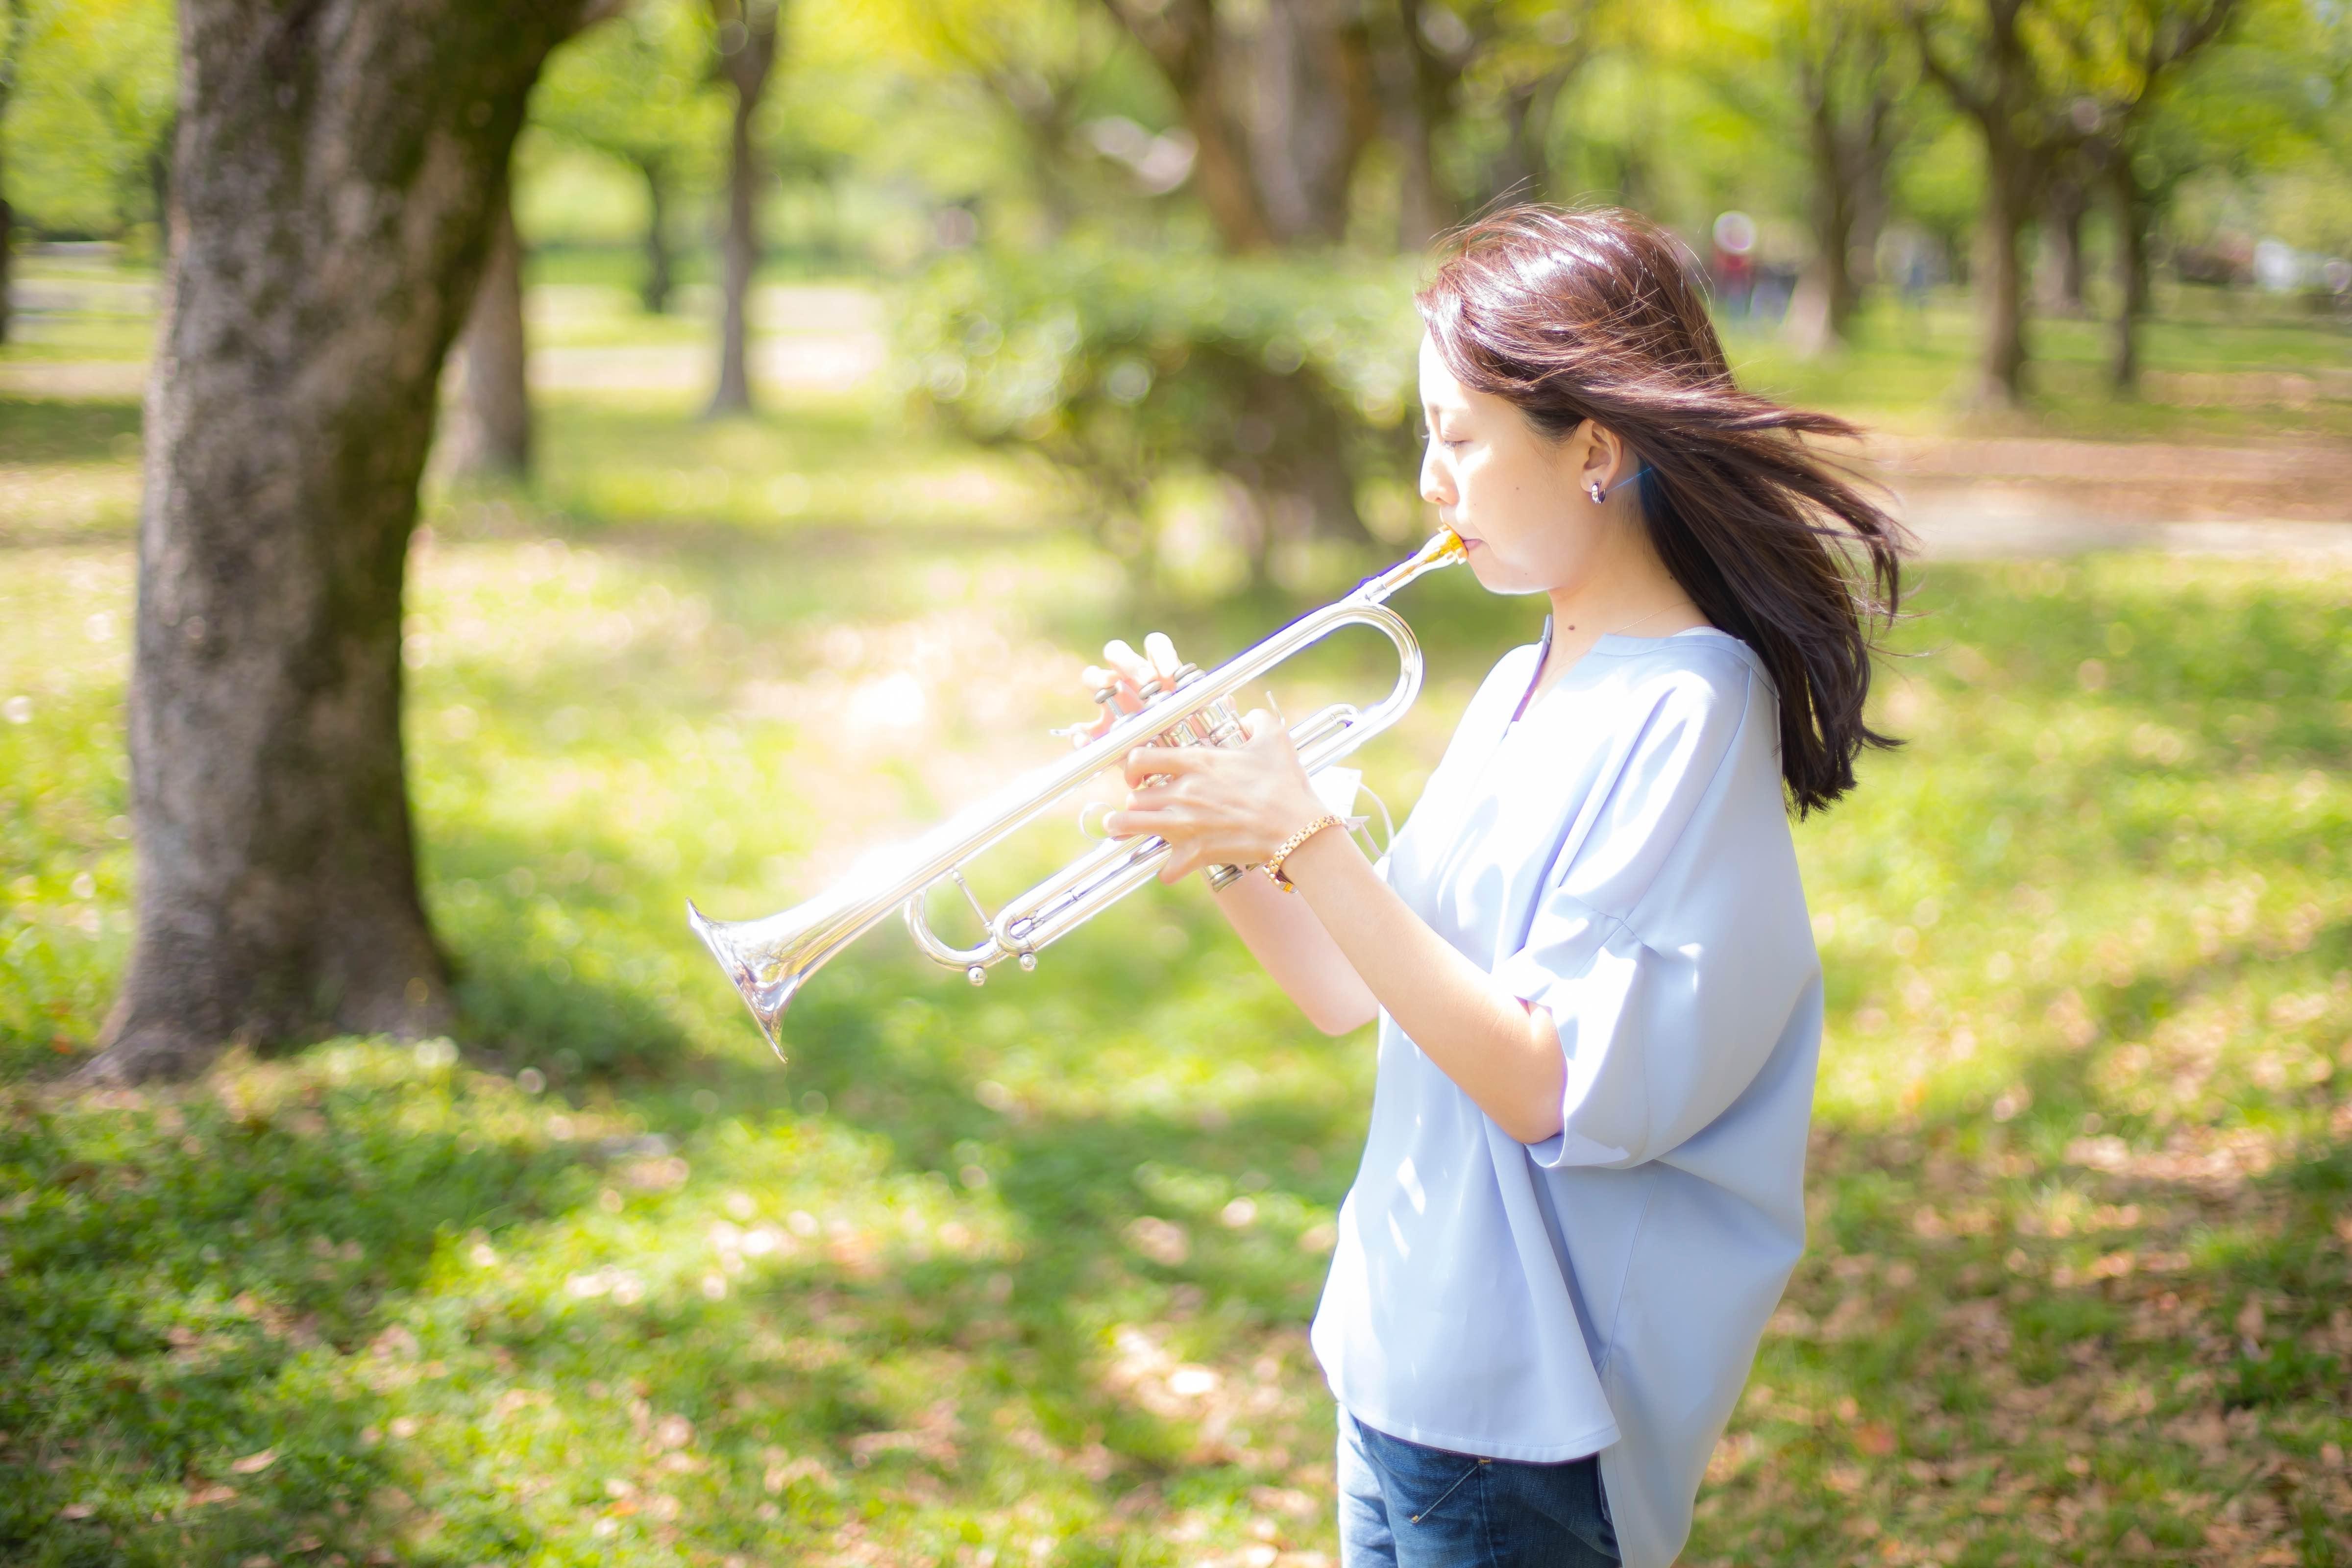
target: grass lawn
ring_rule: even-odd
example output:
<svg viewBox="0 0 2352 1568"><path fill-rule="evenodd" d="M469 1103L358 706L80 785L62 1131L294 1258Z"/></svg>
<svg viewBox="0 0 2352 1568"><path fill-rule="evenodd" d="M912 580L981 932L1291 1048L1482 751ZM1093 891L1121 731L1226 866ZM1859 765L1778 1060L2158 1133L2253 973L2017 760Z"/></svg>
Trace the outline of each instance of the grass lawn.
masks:
<svg viewBox="0 0 2352 1568"><path fill-rule="evenodd" d="M1312 1568L1329 1555L1329 1406L1303 1338L1369 1107L1370 1037L1326 1041L1296 1019L1192 889L1145 895L977 992L879 931L808 986L780 1068L681 920L684 898L737 917L776 910L1049 746L1085 650L1136 626L1113 571L1049 516L1050 492L1018 462L914 438L854 400L716 425L606 398L551 405L540 492L440 497L413 566L409 726L428 903L457 963L467 1025L457 1044L338 1040L268 1061L240 1055L194 1089L76 1099L52 1087L97 1032L125 945L131 868L120 740L132 562L116 493L135 483L135 409L0 401L0 478L82 518L0 516L0 1559L35 1563L1202 1564ZM1689 1563L2352 1564L2352 568L2116 558L1929 570L1879 702L1909 747L1871 759L1856 798L1798 831L1832 1001L1812 1166L1813 1241L1713 1469ZM1491 658L1536 627L1446 574L1404 597L1433 671L1423 705L1365 758L1372 784L1402 810ZM1297 604L1171 605L1157 618L1198 655L1237 648ZM1388 679L1370 645L1344 645L1277 688L1289 711ZM1052 823L992 867L1011 885L1076 842Z"/></svg>

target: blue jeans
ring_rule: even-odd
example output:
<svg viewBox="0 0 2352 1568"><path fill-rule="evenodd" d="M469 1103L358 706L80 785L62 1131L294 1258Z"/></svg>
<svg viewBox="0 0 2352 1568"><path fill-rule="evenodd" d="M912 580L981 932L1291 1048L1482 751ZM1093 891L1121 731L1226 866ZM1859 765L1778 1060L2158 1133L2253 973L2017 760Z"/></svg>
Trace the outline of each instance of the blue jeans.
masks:
<svg viewBox="0 0 2352 1568"><path fill-rule="evenodd" d="M1613 1568L1621 1562L1595 1457L1549 1465L1492 1459L1420 1446L1360 1425L1343 1409L1339 1413L1338 1478L1339 1568Z"/></svg>

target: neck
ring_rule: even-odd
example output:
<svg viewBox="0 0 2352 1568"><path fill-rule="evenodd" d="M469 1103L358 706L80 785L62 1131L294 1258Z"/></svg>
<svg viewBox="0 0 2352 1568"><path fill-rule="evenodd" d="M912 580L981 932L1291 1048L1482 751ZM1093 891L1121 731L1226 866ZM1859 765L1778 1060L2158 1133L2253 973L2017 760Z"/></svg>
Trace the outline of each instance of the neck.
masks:
<svg viewBox="0 0 2352 1568"><path fill-rule="evenodd" d="M1646 637L1662 637L1708 624L1660 562L1645 552L1643 560L1549 591L1553 620L1550 648L1539 682L1547 686L1606 635L1623 632Z"/></svg>

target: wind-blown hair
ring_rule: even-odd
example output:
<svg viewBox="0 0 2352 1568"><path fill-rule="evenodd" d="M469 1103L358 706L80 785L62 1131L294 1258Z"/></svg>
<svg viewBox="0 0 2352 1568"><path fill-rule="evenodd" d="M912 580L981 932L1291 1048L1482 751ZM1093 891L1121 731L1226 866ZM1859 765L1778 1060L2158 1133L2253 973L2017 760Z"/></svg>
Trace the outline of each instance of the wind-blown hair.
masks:
<svg viewBox="0 0 2352 1568"><path fill-rule="evenodd" d="M1693 258L1678 240L1645 218L1625 211L1522 205L1496 213L1464 228L1416 303L1440 357L1461 384L1510 401L1539 430L1559 440L1588 418L1616 433L1640 465L1636 494L1650 540L1667 569L1707 620L1756 651L1778 689L1782 778L1798 816L1826 806L1852 787L1860 748L1899 745L1864 721L1876 635L1894 618L1900 598L1901 528L1807 438L1859 437L1857 428L1830 415L1784 406L1738 389L1709 317Z"/></svg>

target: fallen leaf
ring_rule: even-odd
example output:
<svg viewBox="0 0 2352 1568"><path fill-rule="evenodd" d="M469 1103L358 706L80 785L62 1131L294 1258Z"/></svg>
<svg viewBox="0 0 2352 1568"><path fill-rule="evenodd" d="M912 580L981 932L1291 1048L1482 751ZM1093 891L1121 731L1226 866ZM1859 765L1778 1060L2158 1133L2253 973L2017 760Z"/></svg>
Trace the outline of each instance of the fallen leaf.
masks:
<svg viewBox="0 0 2352 1568"><path fill-rule="evenodd" d="M197 1507L233 1500L239 1495L236 1489L224 1485L215 1485L190 1491L184 1500L184 1506Z"/></svg>
<svg viewBox="0 0 2352 1568"><path fill-rule="evenodd" d="M62 1520L76 1521L91 1517L95 1511L94 1506L86 1502L77 1502L64 1506L59 1510L57 1517Z"/></svg>
<svg viewBox="0 0 2352 1568"><path fill-rule="evenodd" d="M250 1475L268 1469L275 1461L277 1457L274 1448L267 1448L235 1460L229 1468L235 1473Z"/></svg>

